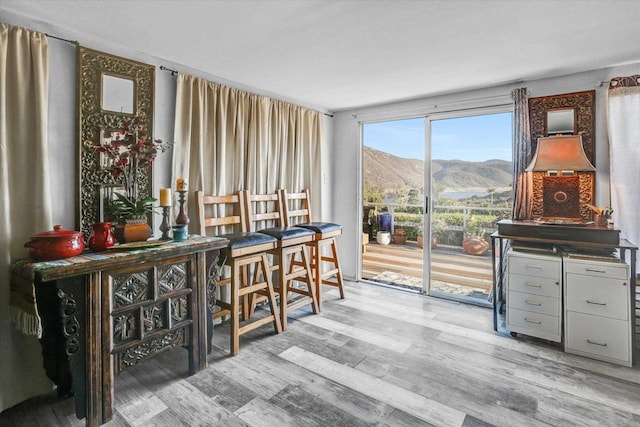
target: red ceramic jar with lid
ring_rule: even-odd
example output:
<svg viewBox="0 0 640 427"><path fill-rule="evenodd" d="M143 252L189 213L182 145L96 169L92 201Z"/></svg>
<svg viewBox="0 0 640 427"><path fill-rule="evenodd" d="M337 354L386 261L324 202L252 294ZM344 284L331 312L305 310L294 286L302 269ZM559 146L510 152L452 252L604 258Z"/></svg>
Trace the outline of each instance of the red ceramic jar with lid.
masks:
<svg viewBox="0 0 640 427"><path fill-rule="evenodd" d="M78 255L84 250L84 237L82 232L62 229L62 225L55 225L53 231L49 231L33 235L29 241L24 246L29 248L29 257L35 260L42 261L46 261L66 258Z"/></svg>

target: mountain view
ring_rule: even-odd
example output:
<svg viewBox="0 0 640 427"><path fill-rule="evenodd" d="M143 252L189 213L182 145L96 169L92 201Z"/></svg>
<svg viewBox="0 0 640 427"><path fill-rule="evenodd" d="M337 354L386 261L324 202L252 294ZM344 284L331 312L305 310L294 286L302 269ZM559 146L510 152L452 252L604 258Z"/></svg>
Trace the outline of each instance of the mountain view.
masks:
<svg viewBox="0 0 640 427"><path fill-rule="evenodd" d="M481 162L473 162L458 160L433 160L432 165L434 181L433 185L438 193L447 192L485 192L489 189L500 190L507 190L512 184L512 162L495 159ZM402 189L418 189L422 194L424 165L422 160L403 158L365 146L363 152L364 178L365 188L379 188L386 194Z"/></svg>

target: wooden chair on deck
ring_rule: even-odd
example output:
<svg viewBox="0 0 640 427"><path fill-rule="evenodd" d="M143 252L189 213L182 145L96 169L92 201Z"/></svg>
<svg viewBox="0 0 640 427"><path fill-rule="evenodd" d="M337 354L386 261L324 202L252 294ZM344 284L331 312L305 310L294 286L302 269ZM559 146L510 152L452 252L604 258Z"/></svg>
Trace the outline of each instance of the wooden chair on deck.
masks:
<svg viewBox="0 0 640 427"><path fill-rule="evenodd" d="M304 189L299 193L289 193L282 188L279 192L281 208L286 226L295 226L309 229L315 233L315 239L307 244L310 248L311 254L311 264L319 307L322 308L322 285L328 285L338 287L341 299L345 298L343 282L335 237L342 234L342 225L328 222L312 222L310 207L310 194L308 189ZM327 255L325 248L330 248Z"/></svg>
<svg viewBox="0 0 640 427"><path fill-rule="evenodd" d="M314 239L314 232L305 228L284 226L284 219L281 215L278 194L251 195L246 189L240 193L245 230L258 232L277 238L276 248L268 252L276 256L276 264L271 267L273 271L278 271L278 282L274 287L280 296L279 306L280 310L280 318L283 330L286 330L288 313L310 304L314 314L318 312L318 305L315 287L307 282L306 277L313 277L305 246ZM292 285L294 281L306 284L306 290ZM297 298L291 298L292 294L297 294Z"/></svg>
<svg viewBox="0 0 640 427"><path fill-rule="evenodd" d="M215 229L212 234L229 239L228 247L219 255L224 259L223 264L229 266L231 270L230 277L218 280L217 286L231 286L231 303L220 301L215 302L221 308L213 317L230 316L230 353L235 356L239 350L239 336L267 323L272 323L277 333L282 332L280 317L276 307L275 294L266 252L275 249L277 245L277 239L266 234L245 232L240 215L240 200L238 195L208 196L201 191L196 191L198 225L200 234L207 235L207 229ZM249 322L252 312L250 308L249 298L257 294L264 295L270 304L271 315ZM251 267L255 268L253 274L249 271ZM246 321L243 325L239 325L241 320Z"/></svg>

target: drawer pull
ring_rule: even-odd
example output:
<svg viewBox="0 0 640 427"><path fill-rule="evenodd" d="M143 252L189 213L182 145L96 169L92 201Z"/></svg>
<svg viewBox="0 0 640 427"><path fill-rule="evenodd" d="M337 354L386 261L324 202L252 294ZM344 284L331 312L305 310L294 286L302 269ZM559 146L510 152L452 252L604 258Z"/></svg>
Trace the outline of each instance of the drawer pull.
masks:
<svg viewBox="0 0 640 427"><path fill-rule="evenodd" d="M584 269L588 272L601 273L603 274L606 273L606 270L600 270L588 268Z"/></svg>
<svg viewBox="0 0 640 427"><path fill-rule="evenodd" d="M603 347L607 347L607 343L601 343L589 340L588 338L586 341L586 342L590 344L599 346Z"/></svg>
<svg viewBox="0 0 640 427"><path fill-rule="evenodd" d="M525 304L535 306L541 306L542 304L543 303L539 303L528 301L530 300L524 300Z"/></svg>
<svg viewBox="0 0 640 427"><path fill-rule="evenodd" d="M541 284L529 283L525 283L526 286L531 287L537 288L541 288L542 286Z"/></svg>
<svg viewBox="0 0 640 427"><path fill-rule="evenodd" d="M527 318L524 318L525 321L529 323L535 324L539 324L538 325L542 323L542 321L538 320L531 320Z"/></svg>
<svg viewBox="0 0 640 427"><path fill-rule="evenodd" d="M542 267L530 265L527 265L526 268L528 269L541 270L542 268Z"/></svg>
<svg viewBox="0 0 640 427"><path fill-rule="evenodd" d="M586 300L586 303L594 305L606 306L607 304L608 303L595 301L590 300Z"/></svg>

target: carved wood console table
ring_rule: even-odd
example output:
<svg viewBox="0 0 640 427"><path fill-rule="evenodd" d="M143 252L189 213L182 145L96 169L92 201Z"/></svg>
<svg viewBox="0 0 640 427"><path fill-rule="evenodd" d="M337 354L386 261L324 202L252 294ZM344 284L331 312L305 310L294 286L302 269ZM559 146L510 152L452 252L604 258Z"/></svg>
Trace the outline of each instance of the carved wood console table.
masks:
<svg viewBox="0 0 640 427"><path fill-rule="evenodd" d="M14 280L29 280L34 284L38 311L42 320L43 334L41 340L45 369L49 378L57 384L60 396L74 394L78 419L86 416L86 425L93 426L102 424L113 418L114 374L167 350L180 346L185 347L189 353L189 375L206 367L206 357L211 340L212 328L210 311L215 285L215 271L218 252L227 245L227 240L213 237L191 236L188 240L132 250L111 249L100 253L86 252L76 257L50 262L15 261L13 265Z"/></svg>

